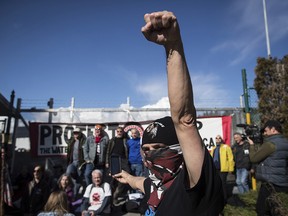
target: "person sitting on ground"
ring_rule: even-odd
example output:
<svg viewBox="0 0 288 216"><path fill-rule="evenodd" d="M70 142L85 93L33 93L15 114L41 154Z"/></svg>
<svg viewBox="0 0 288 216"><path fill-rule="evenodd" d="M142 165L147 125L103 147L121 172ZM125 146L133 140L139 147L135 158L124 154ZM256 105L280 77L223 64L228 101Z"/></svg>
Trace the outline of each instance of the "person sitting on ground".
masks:
<svg viewBox="0 0 288 216"><path fill-rule="evenodd" d="M90 215L94 216L99 215L110 215L111 211L111 200L112 194L110 184L106 182L102 182L103 176L102 171L97 169L92 171L91 176L92 174L92 181L93 183L87 186L85 192L83 196L83 202L81 207L82 215L83 216Z"/></svg>
<svg viewBox="0 0 288 216"><path fill-rule="evenodd" d="M28 214L35 215L41 211L42 211L45 204L46 203L50 193L50 189L49 185L46 181L44 171L45 173L44 167L40 165L36 165L34 168L33 176L33 180L29 182L25 190L23 197L21 201L21 208L23 212Z"/></svg>
<svg viewBox="0 0 288 216"><path fill-rule="evenodd" d="M148 125L143 134L142 139L142 149L144 157L144 165L148 167L150 174L148 178L131 175L124 171L112 176L122 183L127 183L133 188L141 190L145 195L144 199L147 199L149 207L146 212L146 215L163 215L167 216L174 215L189 216L193 215L202 216L218 216L223 209L224 203L222 184L218 173L214 166L213 161L200 136L197 126L196 115L196 111L193 100L192 84L185 58L178 21L172 12L163 11L149 14L145 14L144 18L146 25L142 28L142 32L147 40L164 46L166 53L166 61L168 81L168 94L170 106L171 117L166 117L158 119Z"/></svg>
<svg viewBox="0 0 288 216"><path fill-rule="evenodd" d="M71 177L65 173L61 175L58 181L58 186L59 190L61 190L65 192L67 196L68 206L70 211L73 211L73 208L72 204L75 200L75 198L73 188L74 188L74 184Z"/></svg>
<svg viewBox="0 0 288 216"><path fill-rule="evenodd" d="M68 205L67 196L66 192L59 190L51 193L49 197L47 202L44 207L44 212L39 213L38 216L74 216L74 214L70 213L69 214Z"/></svg>

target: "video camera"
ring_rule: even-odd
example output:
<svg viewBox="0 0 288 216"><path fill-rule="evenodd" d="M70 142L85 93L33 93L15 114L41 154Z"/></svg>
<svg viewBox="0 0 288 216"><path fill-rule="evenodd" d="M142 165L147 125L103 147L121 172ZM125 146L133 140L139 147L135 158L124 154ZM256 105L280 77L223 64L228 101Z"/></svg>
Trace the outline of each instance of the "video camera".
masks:
<svg viewBox="0 0 288 216"><path fill-rule="evenodd" d="M263 140L262 134L260 128L256 125L240 124L238 124L235 126L244 128L245 132L245 134L242 134L242 138L243 140L247 140L247 136L248 137L255 143L262 144Z"/></svg>

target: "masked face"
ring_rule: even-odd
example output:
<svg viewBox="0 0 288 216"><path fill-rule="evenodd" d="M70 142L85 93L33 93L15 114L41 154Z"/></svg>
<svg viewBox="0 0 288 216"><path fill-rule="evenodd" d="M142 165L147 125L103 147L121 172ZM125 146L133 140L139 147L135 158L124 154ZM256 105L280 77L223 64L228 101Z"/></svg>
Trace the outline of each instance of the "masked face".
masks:
<svg viewBox="0 0 288 216"><path fill-rule="evenodd" d="M144 152L144 162L152 174L154 174L156 178L160 180L164 183L168 181L176 175L179 169L183 162L183 156L178 143L178 147L174 148L173 146L163 147L162 147L152 150L145 151L143 148Z"/></svg>

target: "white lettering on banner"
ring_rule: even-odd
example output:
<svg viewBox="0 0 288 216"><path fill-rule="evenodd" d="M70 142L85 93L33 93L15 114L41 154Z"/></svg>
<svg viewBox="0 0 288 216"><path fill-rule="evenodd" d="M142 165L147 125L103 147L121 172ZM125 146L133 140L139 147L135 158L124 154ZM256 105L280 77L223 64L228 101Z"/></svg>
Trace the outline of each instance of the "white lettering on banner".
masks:
<svg viewBox="0 0 288 216"><path fill-rule="evenodd" d="M76 127L81 129L82 133L86 135L91 135L91 131L94 131L95 124L83 125L76 125L56 123L50 124L40 123L38 129L38 143L34 143L34 147L37 147L37 156L58 156L67 154L67 145L69 141L73 135L73 131ZM197 125L204 144L209 151L215 144L215 138L218 134L223 137L225 132L222 128L222 117L213 117L209 118L198 118ZM115 131L117 127L117 123L112 125L108 125L105 130L110 139L115 135ZM140 132L148 126L148 123L144 124L140 124L136 127ZM132 128L135 128L135 125L129 125L125 128L125 132ZM230 136L230 134L226 134L226 137ZM120 124L119 124L119 126L125 126Z"/></svg>

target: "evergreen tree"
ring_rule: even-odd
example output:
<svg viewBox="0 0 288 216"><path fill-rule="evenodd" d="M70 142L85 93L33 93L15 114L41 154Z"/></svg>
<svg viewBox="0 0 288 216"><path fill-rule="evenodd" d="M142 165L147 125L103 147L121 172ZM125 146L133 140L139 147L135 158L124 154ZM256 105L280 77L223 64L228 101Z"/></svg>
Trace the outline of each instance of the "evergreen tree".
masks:
<svg viewBox="0 0 288 216"><path fill-rule="evenodd" d="M270 58L269 59L263 58L257 58L257 65L255 69L256 77L254 81L254 87L257 93L259 100L258 106L262 125L268 120L271 119L277 120L282 123L283 129L284 134L288 135L288 73L288 54L282 58L284 59Z"/></svg>

